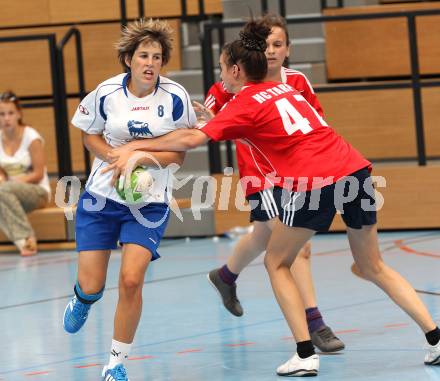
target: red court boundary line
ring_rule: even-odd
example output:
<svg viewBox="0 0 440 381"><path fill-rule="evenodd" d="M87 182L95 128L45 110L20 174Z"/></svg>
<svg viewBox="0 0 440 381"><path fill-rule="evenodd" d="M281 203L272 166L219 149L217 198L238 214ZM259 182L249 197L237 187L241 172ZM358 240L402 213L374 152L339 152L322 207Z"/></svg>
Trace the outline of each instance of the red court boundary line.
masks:
<svg viewBox="0 0 440 381"><path fill-rule="evenodd" d="M231 347L236 347L247 346L254 345L257 343L253 342L243 342L245 343L230 344L226 344L226 346Z"/></svg>
<svg viewBox="0 0 440 381"><path fill-rule="evenodd" d="M420 256L424 256L433 258L440 259L440 254L424 252L413 249L408 246L404 244L404 240L403 239L394 241L395 246L401 250L410 254L412 254Z"/></svg>
<svg viewBox="0 0 440 381"><path fill-rule="evenodd" d="M25 376L31 376L46 375L50 373L50 371L39 371L37 372L25 373Z"/></svg>
<svg viewBox="0 0 440 381"><path fill-rule="evenodd" d="M100 366L103 364L95 363L93 364L79 365L75 365L74 368L80 369L84 368L95 367Z"/></svg>
<svg viewBox="0 0 440 381"><path fill-rule="evenodd" d="M333 332L336 334L356 333L361 331L358 329L349 329L347 330L341 330Z"/></svg>
<svg viewBox="0 0 440 381"><path fill-rule="evenodd" d="M202 349L190 349L186 350L177 352L178 356L179 355L190 353L197 353L202 351Z"/></svg>
<svg viewBox="0 0 440 381"><path fill-rule="evenodd" d="M135 361L140 360L151 359L155 357L150 355L144 355L146 356L133 357L129 357L128 360L131 361Z"/></svg>
<svg viewBox="0 0 440 381"><path fill-rule="evenodd" d="M384 326L384 328L400 328L404 327L409 326L409 323L397 323L393 324L389 324Z"/></svg>

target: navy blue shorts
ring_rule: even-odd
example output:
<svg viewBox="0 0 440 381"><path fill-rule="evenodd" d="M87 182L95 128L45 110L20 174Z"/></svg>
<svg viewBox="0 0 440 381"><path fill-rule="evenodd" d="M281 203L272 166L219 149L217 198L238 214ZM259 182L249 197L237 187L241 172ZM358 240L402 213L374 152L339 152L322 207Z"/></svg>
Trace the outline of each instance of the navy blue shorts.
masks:
<svg viewBox="0 0 440 381"><path fill-rule="evenodd" d="M277 217L285 224L292 227L302 227L321 232L328 231L336 213L339 211L346 225L351 228L358 229L365 225L372 225L377 222L373 183L369 171L365 168L354 173L331 185L316 190L305 192L293 192L277 187L258 192L248 196L247 199L251 207L250 221L267 221Z"/></svg>
<svg viewBox="0 0 440 381"><path fill-rule="evenodd" d="M250 222L259 221L263 222L268 221L278 216L282 210L281 203L281 192L275 192L275 188L270 188L250 195L246 197L247 201L248 201L251 208L250 217Z"/></svg>
<svg viewBox="0 0 440 381"><path fill-rule="evenodd" d="M345 224L349 227L355 229L360 229L366 225L373 225L377 223L376 212L376 207L373 182L368 169L364 168L342 179L335 183L322 188L311 191L303 192L294 192L284 191L280 188L274 188L274 197L281 200L282 213L279 214L279 219L285 224L292 227L301 227L323 232L328 231L336 213L339 212Z"/></svg>
<svg viewBox="0 0 440 381"><path fill-rule="evenodd" d="M168 221L170 211L168 205L164 203L151 203L138 209L124 205L108 199L100 197L96 197L84 191L79 201L76 214L76 219L75 230L77 251L106 250L112 250L117 248L118 240L121 244L128 243L137 244L149 250L152 254L153 261L161 256L156 252L165 231Z"/></svg>

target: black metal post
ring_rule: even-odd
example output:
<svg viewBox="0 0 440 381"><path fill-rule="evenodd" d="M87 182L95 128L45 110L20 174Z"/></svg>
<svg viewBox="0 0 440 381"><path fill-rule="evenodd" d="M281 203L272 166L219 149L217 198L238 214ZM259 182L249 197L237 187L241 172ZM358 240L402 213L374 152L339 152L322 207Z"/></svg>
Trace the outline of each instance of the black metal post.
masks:
<svg viewBox="0 0 440 381"><path fill-rule="evenodd" d="M225 142L226 144L226 158L227 166L232 167L234 167L234 155L232 147L233 145L232 141L229 140Z"/></svg>
<svg viewBox="0 0 440 381"><path fill-rule="evenodd" d="M126 0L120 0L120 10L121 18L120 16L121 29L125 26L126 26L128 21L127 19L127 15Z"/></svg>
<svg viewBox="0 0 440 381"><path fill-rule="evenodd" d="M138 10L139 18L144 18L145 16L145 11L144 0L138 0Z"/></svg>
<svg viewBox="0 0 440 381"><path fill-rule="evenodd" d="M78 83L79 97L81 101L86 95L86 90L84 74L84 66L82 50L82 45L81 34L78 29L74 28L75 41L77 60L77 67ZM84 145L83 149L85 168L85 173L87 178L91 171L91 162L90 153Z"/></svg>
<svg viewBox="0 0 440 381"><path fill-rule="evenodd" d="M55 38L56 38L55 34L49 35L49 47L51 66L52 90L54 102L55 132L57 149L58 171L60 177L72 175L72 171L70 149L70 140L68 128L66 124L67 116L67 106L65 84L63 72L64 72L64 64L62 54L57 48Z"/></svg>
<svg viewBox="0 0 440 381"><path fill-rule="evenodd" d="M212 45L212 29L209 24L205 23L203 24L202 47L203 72L204 88L204 93L206 94L215 81L213 58ZM210 171L211 174L216 173L222 173L221 164L221 155L220 146L218 142L209 141L208 146L208 152Z"/></svg>
<svg viewBox="0 0 440 381"><path fill-rule="evenodd" d="M327 0L321 0L321 11L326 8L328 7L327 4Z"/></svg>
<svg viewBox="0 0 440 381"><path fill-rule="evenodd" d="M181 18L186 18L188 14L187 8L187 4L186 0L181 0Z"/></svg>
<svg viewBox="0 0 440 381"><path fill-rule="evenodd" d="M408 24L409 42L411 65L411 78L413 91L414 113L416 129L418 160L419 165L426 165L426 155L424 133L424 129L421 91L420 80L419 61L418 57L417 36L416 24L414 15L408 15Z"/></svg>
<svg viewBox="0 0 440 381"><path fill-rule="evenodd" d="M344 7L344 3L343 0L338 0L337 2L337 6L338 8L342 8Z"/></svg>
<svg viewBox="0 0 440 381"><path fill-rule="evenodd" d="M285 0L279 0L279 13L282 17L286 17L286 7Z"/></svg>
<svg viewBox="0 0 440 381"><path fill-rule="evenodd" d="M264 14L268 12L268 0L262 0L261 5L261 10L262 14Z"/></svg>
<svg viewBox="0 0 440 381"><path fill-rule="evenodd" d="M200 0L198 1L199 7L199 15L203 17L205 17L205 7L204 0Z"/></svg>

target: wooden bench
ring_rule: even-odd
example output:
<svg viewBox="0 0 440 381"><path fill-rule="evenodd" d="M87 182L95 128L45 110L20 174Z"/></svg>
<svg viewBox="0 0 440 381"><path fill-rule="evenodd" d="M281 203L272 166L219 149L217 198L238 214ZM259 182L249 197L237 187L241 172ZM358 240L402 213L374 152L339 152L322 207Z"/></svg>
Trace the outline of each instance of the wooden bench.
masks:
<svg viewBox="0 0 440 381"><path fill-rule="evenodd" d="M35 232L37 238L39 242L48 242L52 241L61 242L68 242L74 241L74 220L76 212L76 205L65 209L57 206L55 198L57 183L56 179L51 180L52 195L51 200L47 206L43 208L35 210L28 214L29 220ZM191 208L191 199L173 199L172 202L173 206L180 209L186 209ZM4 234L0 230L0 243L6 243L10 242ZM69 217L69 221L66 217L66 211ZM58 246L49 246L55 248Z"/></svg>
<svg viewBox="0 0 440 381"><path fill-rule="evenodd" d="M406 76L410 76L410 60L407 21L406 17L398 18L329 22L325 23L326 47L326 56L328 75L329 80ZM420 74L440 74L440 15L436 16L420 16L416 18L417 32L417 41L419 50ZM351 15L369 13L395 12L417 10L440 9L440 3L410 3L408 4L398 4L330 9L324 11L324 15Z"/></svg>

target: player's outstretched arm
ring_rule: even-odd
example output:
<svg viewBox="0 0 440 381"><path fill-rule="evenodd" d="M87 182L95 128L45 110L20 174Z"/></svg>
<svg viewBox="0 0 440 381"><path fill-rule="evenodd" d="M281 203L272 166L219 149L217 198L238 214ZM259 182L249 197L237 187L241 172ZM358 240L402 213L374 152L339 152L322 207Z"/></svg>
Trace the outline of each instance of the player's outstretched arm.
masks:
<svg viewBox="0 0 440 381"><path fill-rule="evenodd" d="M169 151L175 151L180 152L195 148L205 143L209 140L209 137L201 131L197 129L188 128L186 129L180 129L156 138L137 140L120 147L114 149L108 154L108 158L113 159L120 156L121 152L126 151L133 151L137 150L154 152Z"/></svg>
<svg viewBox="0 0 440 381"><path fill-rule="evenodd" d="M159 164L162 168L172 164L182 165L185 157L185 152L157 152L135 151L124 151L118 158L113 160L110 165L101 170L101 174L113 170L112 184L114 184L120 175L122 173L126 170L127 166L131 161L136 160L135 165L151 166L154 167Z"/></svg>
<svg viewBox="0 0 440 381"><path fill-rule="evenodd" d="M173 153L167 151L173 151L177 154L206 143L210 138L201 131L197 129L179 129L157 138L137 140L131 143L136 143L137 150L127 150L125 147L117 148L108 153L108 160L111 164L101 171L103 173L114 170L114 177L126 169L127 164L134 154L137 154L137 165L150 165L151 155L147 153L152 151L153 155L159 154L165 155ZM158 160L161 164L165 164L164 160L162 163L159 159L166 159L163 157L158 157ZM139 155L140 151L144 151L144 155Z"/></svg>

